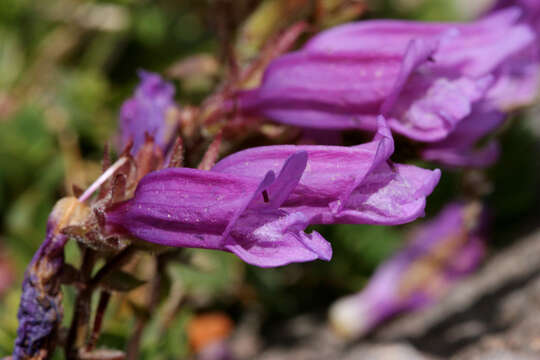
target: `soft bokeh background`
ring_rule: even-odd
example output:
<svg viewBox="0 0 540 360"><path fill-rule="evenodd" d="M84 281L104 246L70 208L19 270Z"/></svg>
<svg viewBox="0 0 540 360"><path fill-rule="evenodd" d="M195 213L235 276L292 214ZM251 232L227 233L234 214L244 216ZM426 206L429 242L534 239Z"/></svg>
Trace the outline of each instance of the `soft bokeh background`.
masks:
<svg viewBox="0 0 540 360"><path fill-rule="evenodd" d="M239 23L261 2L256 0L235 1L235 13L224 14L219 0L114 0L104 1L50 0L43 2L24 0L3 0L0 9L0 356L11 353L17 325L16 314L23 270L43 238L47 215L57 199L70 192L72 183L84 188L100 173L99 164L104 145L114 134L119 106L137 84L136 70L141 68L163 73L188 55L207 54L220 59L221 22L228 18L232 25ZM144 335L142 354L145 359L176 358L190 353L185 326L194 314L204 310L219 311L237 324L253 318L262 334L271 337L274 327L280 320L304 313L317 313L324 318L329 304L338 297L360 289L377 265L401 246L408 227L387 227L343 225L317 228L334 246L334 259L329 263L296 264L276 269L260 269L242 264L234 255L197 250L190 265L172 265L168 272L173 284L169 302L158 308ZM489 247L492 252L502 251L521 234L539 225L540 167L539 161L540 113L535 107L519 112L501 134L503 150L499 163L488 172L495 189L487 199L493 226ZM391 17L430 20L462 20L474 17L489 1L405 0L372 1L372 9L362 17ZM109 309L100 345L123 348L134 324L133 307L115 304L115 309ZM176 79L178 104L197 103L212 91L222 70L210 61L207 74L201 77ZM432 216L447 201L453 199L460 191L462 173L445 171L440 185L429 200L427 215ZM66 323L70 319L73 290L65 288ZM71 242L67 249L68 260L77 263L78 247ZM313 16L307 11L291 15L291 20ZM135 303L144 295L135 291L129 302ZM332 23L348 18L336 16Z"/></svg>

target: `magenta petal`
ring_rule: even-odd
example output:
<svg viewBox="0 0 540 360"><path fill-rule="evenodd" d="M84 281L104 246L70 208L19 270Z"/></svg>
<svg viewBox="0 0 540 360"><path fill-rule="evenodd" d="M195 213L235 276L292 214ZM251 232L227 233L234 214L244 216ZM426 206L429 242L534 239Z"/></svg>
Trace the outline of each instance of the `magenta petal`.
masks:
<svg viewBox="0 0 540 360"><path fill-rule="evenodd" d="M432 171L419 168L415 166L396 164L390 165L383 163L372 171L352 193L340 209L332 209L336 222L343 223L366 223L371 224L394 225L406 223L424 215L424 210L427 196L432 193L440 178L440 173L439 169Z"/></svg>
<svg viewBox="0 0 540 360"><path fill-rule="evenodd" d="M331 258L332 252L330 244L316 232L305 234L303 230L309 225L308 220L302 213L287 214L278 210L263 212L246 212L238 221L237 226L230 231L230 235L223 246L248 263L263 267L272 267L285 265L292 262L312 261L319 258L327 261Z"/></svg>
<svg viewBox="0 0 540 360"><path fill-rule="evenodd" d="M520 23L529 25L535 33L537 40L525 49L506 61L499 70L497 76L497 82L490 91L489 98L495 102L499 108L505 111L513 110L514 108L529 105L537 99L540 91L540 43L538 37L540 34L540 2L533 0L499 0L490 12L495 14L508 7L517 7L521 9ZM488 17L493 17L491 13Z"/></svg>
<svg viewBox="0 0 540 360"><path fill-rule="evenodd" d="M377 56L402 56L405 52L409 42L414 39L432 40L443 39L439 48L434 57L435 63L439 66L450 68L458 68L462 74L469 76L481 76L489 73L511 56L526 48L534 41L534 36L529 28L518 23L521 12L516 8L509 8L495 13L488 17L471 23L443 23L419 22L396 20L380 20L362 21L338 26L319 34L309 41L304 48L305 51L328 53L338 56L351 55L361 53L371 53Z"/></svg>
<svg viewBox="0 0 540 360"><path fill-rule="evenodd" d="M314 224L343 222L354 223L398 224L408 222L422 215L426 197L431 193L439 178L441 172L421 169L416 167L389 163L388 160L393 151L393 140L382 116L379 120L379 129L373 142L352 147L320 146L294 146L290 145L262 147L245 150L230 156L217 163L211 171L233 174L261 179L263 169L278 170L290 155L296 152L305 151L308 156L306 168L299 182L281 207L291 213L302 212Z"/></svg>
<svg viewBox="0 0 540 360"><path fill-rule="evenodd" d="M454 130L457 125L471 113L474 103L481 100L493 82L491 76L475 79L466 78L450 79L439 77L435 74L429 75L425 74L421 76L413 76L403 91L392 112L388 122L394 131L416 140L430 142L441 140Z"/></svg>
<svg viewBox="0 0 540 360"><path fill-rule="evenodd" d="M280 206L285 202L299 182L303 174L307 164L308 158L307 152L303 151L299 151L290 156L286 161L275 181L268 189L270 206L276 208Z"/></svg>
<svg viewBox="0 0 540 360"><path fill-rule="evenodd" d="M487 144L478 148L476 143L484 137L495 131L503 122L505 118L504 114L494 109L489 104L479 104L474 110L472 114L459 124L451 135L439 142L432 143L422 150L421 155L425 160L435 161L450 167L484 167L492 165L497 160L499 152L499 147L497 141L491 141Z"/></svg>
<svg viewBox="0 0 540 360"><path fill-rule="evenodd" d="M418 39L412 39L410 42L405 52L401 69L393 88L389 95L386 98L381 106L380 112L384 115L387 115L394 105L407 81L409 77L416 69L430 58L434 54L437 49L439 41L433 40L429 41L425 41Z"/></svg>
<svg viewBox="0 0 540 360"><path fill-rule="evenodd" d="M497 74L497 78L496 83L492 86L487 95L502 111L510 111L534 103L538 98L540 91L540 62L538 57L530 55L525 54L510 61L502 67Z"/></svg>
<svg viewBox="0 0 540 360"><path fill-rule="evenodd" d="M170 168L148 174L139 182L134 198L114 207L107 212L107 222L110 227L118 228L139 239L163 245L185 247L219 248L219 241L230 222L247 206L258 189L259 185L266 186L273 181L273 174L269 174L258 181L188 168Z"/></svg>

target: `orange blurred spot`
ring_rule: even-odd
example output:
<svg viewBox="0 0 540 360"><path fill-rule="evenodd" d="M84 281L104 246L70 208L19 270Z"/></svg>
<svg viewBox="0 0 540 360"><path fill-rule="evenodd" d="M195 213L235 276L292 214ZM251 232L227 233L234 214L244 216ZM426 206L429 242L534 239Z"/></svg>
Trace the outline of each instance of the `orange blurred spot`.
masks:
<svg viewBox="0 0 540 360"><path fill-rule="evenodd" d="M228 337L232 331L233 327L233 323L229 316L221 312L210 312L212 313L201 314L194 317L189 323L187 327L187 331L189 342L194 351L198 352L210 344L224 339Z"/></svg>

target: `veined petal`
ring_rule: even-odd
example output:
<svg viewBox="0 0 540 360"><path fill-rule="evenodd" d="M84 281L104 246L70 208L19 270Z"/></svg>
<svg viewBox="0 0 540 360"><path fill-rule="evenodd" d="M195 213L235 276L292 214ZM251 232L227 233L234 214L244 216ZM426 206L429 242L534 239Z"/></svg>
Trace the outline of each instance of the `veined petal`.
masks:
<svg viewBox="0 0 540 360"><path fill-rule="evenodd" d="M330 245L317 231L307 235L303 230L309 225L308 219L301 213L288 214L282 210L268 210L263 212L249 210L244 212L230 232L228 237L225 241L224 247L234 253L247 263L263 267L270 267L281 266L293 262L311 261L317 259L329 261L333 253Z"/></svg>
<svg viewBox="0 0 540 360"><path fill-rule="evenodd" d="M170 168L147 174L140 182L132 199L115 206L107 212L107 224L116 231L126 232L130 235L143 240L163 245L187 247L218 248L221 237L228 225L249 203L260 185L267 186L273 181L273 173L266 174L258 181L239 177L235 177L188 168Z"/></svg>
<svg viewBox="0 0 540 360"><path fill-rule="evenodd" d="M440 172L421 169L413 166L388 164L388 160L393 151L393 141L382 116L379 130L373 142L352 147L320 146L294 146L290 145L262 147L246 150L235 154L217 163L211 171L253 177L259 179L262 175L262 169L278 169L293 152L304 151L308 154L307 166L298 184L281 207L290 212L301 212L309 218L311 223L362 223L397 224L411 221L422 215L426 196L430 194L439 180Z"/></svg>
<svg viewBox="0 0 540 360"><path fill-rule="evenodd" d="M397 100L409 77L418 67L432 57L437 49L439 44L439 39L430 39L426 41L418 39L412 39L409 43L404 55L402 65L398 76L392 90L381 105L380 112L385 115L389 113Z"/></svg>
<svg viewBox="0 0 540 360"><path fill-rule="evenodd" d="M483 104L478 104L470 115L455 128L454 132L444 140L430 144L423 149L421 153L422 158L432 161L436 161L447 166L454 167L483 167L492 165L497 159L499 152L499 147L497 142L493 140L478 149L475 144L480 140L496 130L505 120L505 115L499 111L495 110L491 105L485 103Z"/></svg>
<svg viewBox="0 0 540 360"><path fill-rule="evenodd" d="M517 7L521 9L520 23L530 25L536 36L536 41L524 50L520 52L505 62L498 71L497 76L497 82L490 91L488 96L501 110L506 111L512 110L518 107L527 106L537 100L540 90L540 43L539 39L540 31L540 2L533 0L498 0L488 14L488 18L501 11L506 11L510 7Z"/></svg>
<svg viewBox="0 0 540 360"><path fill-rule="evenodd" d="M285 55L273 61L266 70L261 85L255 89L239 93L236 104L239 111L264 116L279 122L311 128L340 130L347 129L375 130L376 116L381 113L387 117L392 130L416 140L427 142L439 141L448 136L459 122L469 115L474 104L489 97L503 103L506 94L511 105L528 100L535 86L531 80L521 92L513 94L505 93L505 85L524 79L512 75L506 62L531 47L536 37L528 25L519 23L520 9L514 8L500 11L487 18L469 23L427 23L403 21L365 21L336 27L318 34L299 51ZM499 89L490 91L495 83Z"/></svg>
<svg viewBox="0 0 540 360"><path fill-rule="evenodd" d="M451 79L432 74L416 74L411 77L389 115L389 124L393 130L415 140L430 142L441 140L454 130L456 126L471 113L474 103L482 99L493 82L493 78L489 76L477 79L462 77Z"/></svg>
<svg viewBox="0 0 540 360"><path fill-rule="evenodd" d="M427 196L432 193L440 178L440 170L431 171L410 165L392 164L383 163L372 171L364 180L350 195L342 207L331 209L336 223L360 223L390 225L396 225L410 222L423 215Z"/></svg>
<svg viewBox="0 0 540 360"><path fill-rule="evenodd" d="M304 50L313 52L330 53L339 56L346 54L369 53L380 55L403 55L409 42L414 39L434 40L443 36L443 40L439 49L434 55L435 64L445 67L459 67L461 72L468 76L481 76L491 72L504 61L514 54L524 49L534 41L534 35L529 28L518 23L521 13L519 9L514 7L499 11L483 19L469 23L441 23L388 20L380 20L364 21L338 26L317 35L305 45Z"/></svg>

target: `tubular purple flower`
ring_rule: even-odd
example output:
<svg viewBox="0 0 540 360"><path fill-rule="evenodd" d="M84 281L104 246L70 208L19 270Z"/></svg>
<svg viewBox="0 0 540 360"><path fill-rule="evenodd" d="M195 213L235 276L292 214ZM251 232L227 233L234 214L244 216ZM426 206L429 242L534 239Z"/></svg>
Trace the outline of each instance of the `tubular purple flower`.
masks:
<svg viewBox="0 0 540 360"><path fill-rule="evenodd" d="M170 111L175 107L173 99L175 91L174 86L170 83L166 82L157 74L144 71L139 71L139 75L141 82L135 91L134 96L123 103L120 113L120 128L121 146L125 147L130 141L134 142L130 153L134 156L140 148L145 142L146 135L151 136L156 144L164 151L171 140L177 125L175 119L170 116Z"/></svg>
<svg viewBox="0 0 540 360"><path fill-rule="evenodd" d="M412 221L424 214L425 201L438 182L440 175L440 170L426 170L414 166L390 163L389 158L395 149L390 130L381 116L378 130L372 142L351 147L306 145L302 146L289 145L261 147L245 150L232 155L218 162L211 171L215 172L233 174L261 179L267 169L276 171L286 162L287 158L300 150L308 154L307 166L297 185L283 202L281 206L289 212L300 212L306 216L311 224L321 224L344 223L395 225ZM280 196L279 192L269 187L269 196Z"/></svg>
<svg viewBox="0 0 540 360"><path fill-rule="evenodd" d="M128 235L146 241L168 246L214 249L232 252L248 263L263 267L281 266L293 262L309 261L317 259L329 260L331 256L331 246L317 231L307 235L303 230L309 225L309 220L303 213L286 211L281 206L298 182L306 166L307 153L300 151L293 154L284 162L276 178L273 171L266 172L261 179L186 168L171 168L147 174L139 183L133 198L110 209L105 216L111 232Z"/></svg>
<svg viewBox="0 0 540 360"><path fill-rule="evenodd" d="M400 312L418 309L430 304L444 294L452 284L476 268L484 255L484 241L481 226L481 206L476 203L465 205L461 203L453 203L446 206L438 216L424 225L412 235L408 246L386 262L380 265L363 291L357 294L338 300L330 309L330 320L338 333L349 338L360 337L388 318Z"/></svg>
<svg viewBox="0 0 540 360"><path fill-rule="evenodd" d="M303 231L309 224L360 223L394 225L411 221L423 215L426 196L432 192L440 177L440 170L430 171L407 165L392 164L388 160L394 149L390 131L381 116L377 133L373 142L353 147L323 146L273 146L250 149L232 155L222 160L209 171L181 168L164 169L145 176L138 185L134 198L115 206L107 211L106 220L110 233L121 234L167 246L204 248L231 251L248 263L264 267L284 265L291 262L308 261L318 258L328 260L331 256L331 247L316 231L307 236Z"/></svg>
<svg viewBox="0 0 540 360"><path fill-rule="evenodd" d="M455 23L422 23L403 21L366 21L335 27L316 36L301 50L278 58L267 69L259 88L241 92L235 104L240 111L262 115L283 123L315 128L334 129L376 129L376 115L385 114L392 130L421 141L437 141L447 136L459 122L469 115L474 103L485 98L495 80L496 71L505 60L518 53L532 43L534 36L528 26L516 23L519 16L517 9L509 9L471 24Z"/></svg>
<svg viewBox="0 0 540 360"><path fill-rule="evenodd" d="M472 113L458 125L454 131L445 139L439 142L429 144L422 150L421 155L423 159L440 163L449 167L485 167L493 165L499 157L499 145L497 141L493 139L480 147L477 146L478 141L488 136L498 128L505 121L505 115L501 112L484 103L475 106Z"/></svg>

